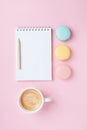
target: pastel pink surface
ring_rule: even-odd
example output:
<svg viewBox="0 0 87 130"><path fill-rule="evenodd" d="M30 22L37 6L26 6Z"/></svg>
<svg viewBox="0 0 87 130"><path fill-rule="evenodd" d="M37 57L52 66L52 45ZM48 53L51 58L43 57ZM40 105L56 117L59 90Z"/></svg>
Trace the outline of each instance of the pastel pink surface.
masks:
<svg viewBox="0 0 87 130"><path fill-rule="evenodd" d="M72 73L71 68L69 65L65 64L58 64L58 67L56 69L56 77L57 75L59 79L69 79Z"/></svg>
<svg viewBox="0 0 87 130"><path fill-rule="evenodd" d="M0 116L0 130L44 130L87 130L87 68L87 57L86 59L87 51L87 16L86 11L87 13L87 0L30 0L2 0L0 3L0 60ZM29 81L25 82L16 82L15 73L15 31L16 26L35 26L33 27L49 26L53 28L53 39L52 37L53 45L53 54L54 56L54 48L58 45L63 44L55 38L55 31L57 27L64 24L70 27L72 31L72 38L64 44L71 46L72 52L72 57L69 61L65 62L73 67L72 68L74 71L73 76L69 80L63 81L58 79L55 74L56 68L59 64L57 59L53 56L53 81L43 82L33 82ZM49 96L53 98L53 102L50 104L45 104L44 108L38 113L34 115L25 114L19 109L17 104L18 102L18 96L21 90L27 87L35 87L39 89L43 92L45 96L49 97Z"/></svg>

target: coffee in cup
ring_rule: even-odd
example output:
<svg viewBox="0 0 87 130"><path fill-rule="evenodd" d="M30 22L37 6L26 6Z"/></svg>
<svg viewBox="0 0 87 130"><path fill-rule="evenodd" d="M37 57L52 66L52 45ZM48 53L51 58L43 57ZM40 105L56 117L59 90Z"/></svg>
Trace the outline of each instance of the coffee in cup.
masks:
<svg viewBox="0 0 87 130"><path fill-rule="evenodd" d="M37 110L41 105L42 103L42 98L40 94L41 93L39 93L35 90L33 89L28 90L24 91L22 95L21 96L21 100L20 100L22 105L26 110L33 111Z"/></svg>
<svg viewBox="0 0 87 130"><path fill-rule="evenodd" d="M30 113L34 113L40 110L42 107L44 103L45 102L49 102L52 100L49 98L44 98L41 92L38 90L34 88L31 88L23 90L19 98L19 103L21 108L26 111Z"/></svg>

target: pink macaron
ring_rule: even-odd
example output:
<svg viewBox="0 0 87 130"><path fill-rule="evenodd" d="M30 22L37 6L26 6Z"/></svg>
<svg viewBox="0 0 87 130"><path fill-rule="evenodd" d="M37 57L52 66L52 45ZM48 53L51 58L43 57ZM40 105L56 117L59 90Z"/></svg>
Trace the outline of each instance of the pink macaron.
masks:
<svg viewBox="0 0 87 130"><path fill-rule="evenodd" d="M63 79L69 79L70 78L72 74L72 70L70 66L66 64L59 64L56 70L56 76L57 74L58 78Z"/></svg>

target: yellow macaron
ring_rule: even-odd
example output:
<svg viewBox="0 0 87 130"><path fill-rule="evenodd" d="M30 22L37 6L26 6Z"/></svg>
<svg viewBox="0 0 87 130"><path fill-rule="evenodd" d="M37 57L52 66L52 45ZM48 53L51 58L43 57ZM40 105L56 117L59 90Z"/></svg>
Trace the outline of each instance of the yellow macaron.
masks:
<svg viewBox="0 0 87 130"><path fill-rule="evenodd" d="M71 50L68 46L64 45L60 45L56 47L55 50L55 54L56 58L58 58L60 60L68 60L71 56Z"/></svg>

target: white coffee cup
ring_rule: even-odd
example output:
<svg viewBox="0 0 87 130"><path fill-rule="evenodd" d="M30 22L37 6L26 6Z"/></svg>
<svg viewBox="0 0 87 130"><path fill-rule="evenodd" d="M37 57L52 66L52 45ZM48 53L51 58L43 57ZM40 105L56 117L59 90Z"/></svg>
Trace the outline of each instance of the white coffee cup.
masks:
<svg viewBox="0 0 87 130"><path fill-rule="evenodd" d="M51 98L45 98L40 90L36 89L36 88L26 88L26 89L22 90L21 94L19 95L19 103L18 104L19 104L19 106L21 108L21 110L23 110L24 112L27 112L27 113L35 113L39 111L42 109L45 102L51 102L52 100ZM25 108L23 105L23 103L22 103L22 97L24 93L29 92L29 91L35 91L40 97L41 102L38 108L34 110L30 110ZM26 97L29 96L28 94ZM26 101L26 98L25 101ZM27 98L27 99L29 99ZM30 92L31 93L31 92ZM32 94L31 95L32 95ZM39 100L38 101L39 101Z"/></svg>

